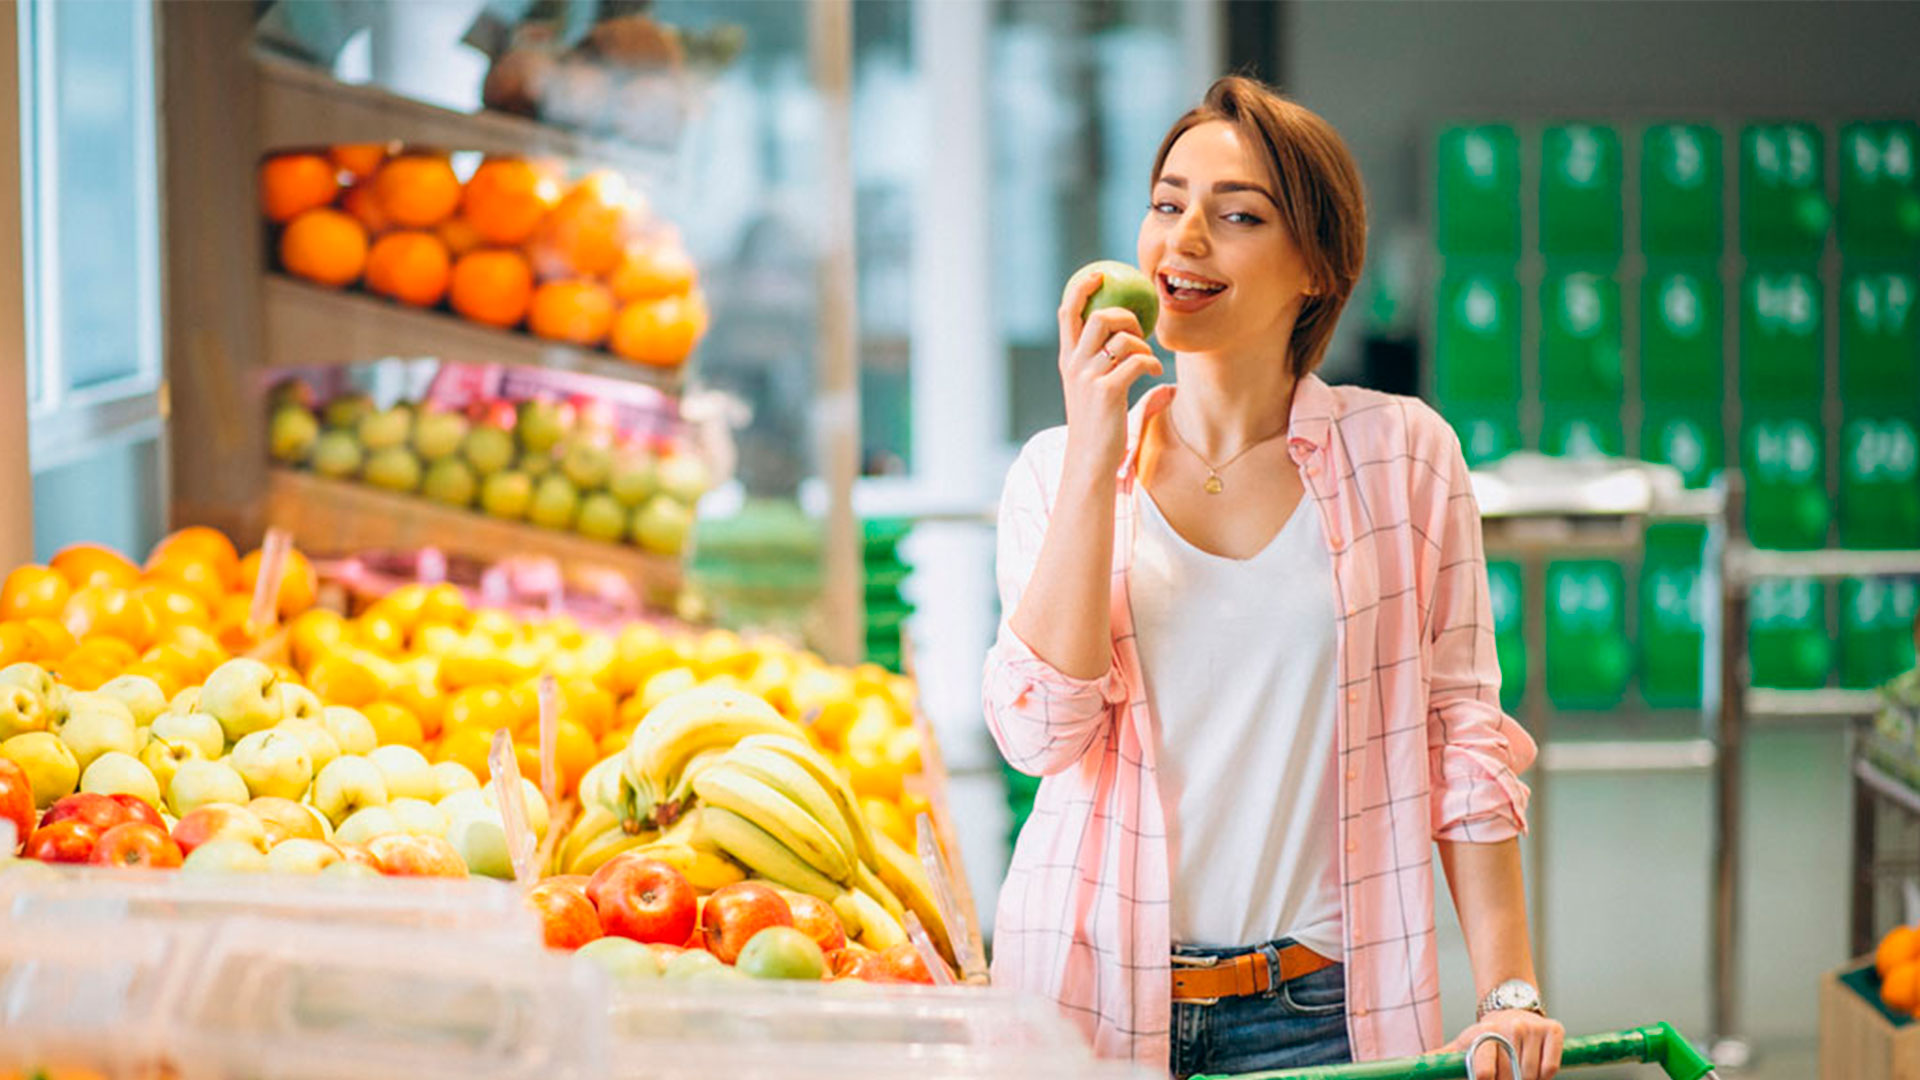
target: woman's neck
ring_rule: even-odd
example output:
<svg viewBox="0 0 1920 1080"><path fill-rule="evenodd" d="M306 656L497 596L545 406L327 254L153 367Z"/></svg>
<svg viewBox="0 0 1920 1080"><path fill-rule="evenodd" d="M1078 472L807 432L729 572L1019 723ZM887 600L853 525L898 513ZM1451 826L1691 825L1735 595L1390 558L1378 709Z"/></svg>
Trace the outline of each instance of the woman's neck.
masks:
<svg viewBox="0 0 1920 1080"><path fill-rule="evenodd" d="M1180 435L1208 460L1219 461L1286 431L1296 382L1286 355L1228 360L1212 354L1180 354L1177 359L1177 391L1169 408Z"/></svg>

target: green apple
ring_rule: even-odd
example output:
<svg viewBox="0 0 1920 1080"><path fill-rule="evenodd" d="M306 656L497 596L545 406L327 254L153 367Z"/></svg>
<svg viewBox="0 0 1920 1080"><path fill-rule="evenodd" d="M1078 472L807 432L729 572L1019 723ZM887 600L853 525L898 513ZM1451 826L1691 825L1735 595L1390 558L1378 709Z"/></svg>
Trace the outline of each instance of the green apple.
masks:
<svg viewBox="0 0 1920 1080"><path fill-rule="evenodd" d="M129 755L136 754L139 749L139 730L128 710L115 699L95 700L99 695L73 695L84 699L77 703L55 732L72 752L82 772L103 754L115 751Z"/></svg>
<svg viewBox="0 0 1920 1080"><path fill-rule="evenodd" d="M355 429L360 442L365 449L377 456L381 451L405 447L411 434L414 418L411 410L404 405L396 405L389 408L369 413L360 419Z"/></svg>
<svg viewBox="0 0 1920 1080"><path fill-rule="evenodd" d="M539 478L528 513L528 520L545 527L564 530L570 528L578 508L578 495L573 484L564 476L553 472Z"/></svg>
<svg viewBox="0 0 1920 1080"><path fill-rule="evenodd" d="M1155 282L1139 269L1123 262L1108 260L1101 260L1085 265L1070 278L1066 291L1072 292L1077 283L1092 274L1101 274L1103 281L1083 307L1082 318L1087 318L1095 311L1108 308L1122 308L1132 311L1137 317L1142 334L1149 336L1153 333L1159 314L1159 301Z"/></svg>
<svg viewBox="0 0 1920 1080"><path fill-rule="evenodd" d="M678 453L662 459L657 468L657 487L659 491L688 506L694 506L711 486L710 474L703 460L691 453Z"/></svg>
<svg viewBox="0 0 1920 1080"><path fill-rule="evenodd" d="M225 662L215 669L204 682L197 709L213 716L221 725L227 742L232 743L253 732L270 728L284 718L284 707L275 672L266 663L247 657L240 657Z"/></svg>
<svg viewBox="0 0 1920 1080"><path fill-rule="evenodd" d="M187 760L179 765L167 788L167 805L176 816L184 816L194 809L213 803L228 803L244 806L251 797L245 781L231 765L223 761Z"/></svg>
<svg viewBox="0 0 1920 1080"><path fill-rule="evenodd" d="M611 469L612 459L610 451L603 443L588 437L582 436L569 440L564 449L560 463L561 472L581 491L593 491L604 487Z"/></svg>
<svg viewBox="0 0 1920 1080"><path fill-rule="evenodd" d="M681 980L694 978L726 966L720 959L704 949L691 949L673 955L667 961L662 971L662 977L671 980Z"/></svg>
<svg viewBox="0 0 1920 1080"><path fill-rule="evenodd" d="M0 741L28 732L47 730L53 721L50 711L42 698L23 686L15 684L0 685Z"/></svg>
<svg viewBox="0 0 1920 1080"><path fill-rule="evenodd" d="M132 714L137 724L143 727L150 725L167 708L168 700L160 685L149 677L132 674L123 674L110 680L99 688L99 693L115 698L125 704Z"/></svg>
<svg viewBox="0 0 1920 1080"><path fill-rule="evenodd" d="M315 773L341 755L341 748L319 719L304 720L300 719L289 719L283 721L272 730L290 737L298 738L304 743Z"/></svg>
<svg viewBox="0 0 1920 1080"><path fill-rule="evenodd" d="M549 811L539 785L529 778L522 777L521 782L528 826L535 832L537 838L543 838L549 824ZM490 782L481 789L484 804L498 811L497 791Z"/></svg>
<svg viewBox="0 0 1920 1080"><path fill-rule="evenodd" d="M512 464L516 449L513 434L507 430L493 425L479 425L469 431L462 445L462 455L477 474L483 477L490 476L506 469Z"/></svg>
<svg viewBox="0 0 1920 1080"><path fill-rule="evenodd" d="M155 808L161 805L160 786L153 772L133 756L116 751L100 755L83 772L79 786L80 791L105 795L124 794L134 795Z"/></svg>
<svg viewBox="0 0 1920 1080"><path fill-rule="evenodd" d="M317 875L330 866L343 860L344 856L338 848L328 842L298 837L283 840L271 848L266 855L267 868L270 872L297 875Z"/></svg>
<svg viewBox="0 0 1920 1080"><path fill-rule="evenodd" d="M444 761L432 765L432 771L435 782L435 802L457 792L467 790L478 790L480 785L476 776L466 765L453 761Z"/></svg>
<svg viewBox="0 0 1920 1080"><path fill-rule="evenodd" d="M445 836L458 852L472 874L506 880L512 879L514 875L501 816L497 809L483 807L450 816Z"/></svg>
<svg viewBox="0 0 1920 1080"><path fill-rule="evenodd" d="M313 780L314 767L304 739L294 734L286 734L277 729L252 732L241 738L234 746L229 758L230 764L241 777L253 798L270 797L298 800L306 795Z"/></svg>
<svg viewBox="0 0 1920 1080"><path fill-rule="evenodd" d="M428 800L437 796L437 783L430 763L420 751L405 745L380 746L367 754L367 759L380 768L390 800L404 798Z"/></svg>
<svg viewBox="0 0 1920 1080"><path fill-rule="evenodd" d="M548 400L532 399L519 403L516 430L519 440L524 449L533 454L546 454L571 431L573 424L572 409Z"/></svg>
<svg viewBox="0 0 1920 1080"><path fill-rule="evenodd" d="M694 514L684 504L665 494L659 494L648 500L641 508L634 512L630 535L632 540L644 550L666 556L678 556L684 549L694 524Z"/></svg>
<svg viewBox="0 0 1920 1080"><path fill-rule="evenodd" d="M812 937L793 926L770 926L753 935L741 950L735 962L736 970L756 978L819 982L829 971L824 953Z"/></svg>
<svg viewBox="0 0 1920 1080"><path fill-rule="evenodd" d="M457 507L471 506L475 498L478 482L471 467L463 460L449 457L435 462L427 471L421 486L422 493L429 499Z"/></svg>
<svg viewBox="0 0 1920 1080"><path fill-rule="evenodd" d="M372 805L363 807L348 815L335 831L334 836L337 842L362 845L378 836L405 831L395 813L387 805Z"/></svg>
<svg viewBox="0 0 1920 1080"><path fill-rule="evenodd" d="M361 755L370 752L378 745L376 732L369 720L355 708L339 705L328 705L323 711L322 722L328 733L334 738L340 754Z"/></svg>
<svg viewBox="0 0 1920 1080"><path fill-rule="evenodd" d="M607 542L620 542L627 527L627 511L614 496L606 492L594 492L582 501L575 527L578 532L590 538Z"/></svg>
<svg viewBox="0 0 1920 1080"><path fill-rule="evenodd" d="M217 719L206 713L194 711L185 713L168 712L158 717L150 727L151 734L176 745L186 744L196 748L201 759L214 760L221 756L226 744L224 730Z"/></svg>
<svg viewBox="0 0 1920 1080"><path fill-rule="evenodd" d="M365 454L357 439L350 431L330 430L320 435L311 450L310 459L313 470L321 475L344 480L357 475L363 466Z"/></svg>
<svg viewBox="0 0 1920 1080"><path fill-rule="evenodd" d="M406 446L395 446L373 452L362 475L367 482L382 489L403 493L415 491L419 486L422 475L422 468L418 458Z"/></svg>
<svg viewBox="0 0 1920 1080"><path fill-rule="evenodd" d="M417 798L401 797L392 800L386 807L396 820L401 830L418 835L444 836L450 824L448 815L429 801Z"/></svg>
<svg viewBox="0 0 1920 1080"><path fill-rule="evenodd" d="M0 670L0 686L19 686L28 690L44 704L51 704L51 700L59 688L57 681L41 667L31 662L16 662Z"/></svg>
<svg viewBox="0 0 1920 1080"><path fill-rule="evenodd" d="M186 741L174 742L155 734L138 755L140 761L152 774L159 789L164 792L170 787L180 765L188 761L201 761L210 760L195 743Z"/></svg>
<svg viewBox="0 0 1920 1080"><path fill-rule="evenodd" d="M366 864L345 858L328 866L321 872L323 876L371 879L383 877L379 871Z"/></svg>
<svg viewBox="0 0 1920 1080"><path fill-rule="evenodd" d="M49 731L20 733L0 743L0 756L9 759L26 772L32 789L36 808L44 809L59 799L74 792L80 776L80 768L74 754L58 736Z"/></svg>
<svg viewBox="0 0 1920 1080"><path fill-rule="evenodd" d="M282 722L296 720L318 722L325 708L317 695L309 689L296 683L282 681L278 685L278 693L280 698Z"/></svg>
<svg viewBox="0 0 1920 1080"><path fill-rule="evenodd" d="M652 980L661 977L662 965L656 953L646 945L624 937L610 936L593 940L578 948L573 955L581 961L594 964L616 981Z"/></svg>
<svg viewBox="0 0 1920 1080"><path fill-rule="evenodd" d="M540 478L557 470L557 460L550 454L545 453L537 454L528 453L521 456L516 464L516 469L536 481Z"/></svg>
<svg viewBox="0 0 1920 1080"><path fill-rule="evenodd" d="M322 769L313 784L310 801L337 827L355 811L368 806L385 806L389 799L384 776L378 766L365 757L349 754L338 758Z"/></svg>
<svg viewBox="0 0 1920 1080"><path fill-rule="evenodd" d="M202 688L198 686L190 686L182 689L170 699L166 711L170 713L185 714L198 711L198 704Z"/></svg>
<svg viewBox="0 0 1920 1080"><path fill-rule="evenodd" d="M271 419L269 431L269 448L271 457L275 460L291 464L298 464L305 461L317 441L320 431L319 423L306 408L296 405L285 405L276 410Z"/></svg>
<svg viewBox="0 0 1920 1080"><path fill-rule="evenodd" d="M451 819L476 813L483 813L492 809L493 804L487 797L486 789L482 788L458 790L440 798L435 804Z"/></svg>
<svg viewBox="0 0 1920 1080"><path fill-rule="evenodd" d="M524 471L510 470L488 475L482 483L480 493L480 504L485 513L495 517L510 520L522 520L526 515L533 499L533 480Z"/></svg>
<svg viewBox="0 0 1920 1080"><path fill-rule="evenodd" d="M327 426L333 428L353 428L365 417L375 411L372 399L364 392L354 391L339 395L328 402L323 411L323 418Z"/></svg>
<svg viewBox="0 0 1920 1080"><path fill-rule="evenodd" d="M413 450L424 460L433 461L449 458L460 450L468 434L468 421L460 413L445 411L428 411L419 416L414 426L412 437Z"/></svg>
<svg viewBox="0 0 1920 1080"><path fill-rule="evenodd" d="M652 454L643 448L636 447L623 452L615 458L608 477L607 490L625 507L632 508L643 504L657 489L657 463Z"/></svg>
<svg viewBox="0 0 1920 1080"><path fill-rule="evenodd" d="M253 844L241 839L211 839L196 847L182 862L181 872L221 874L266 872L270 868L269 857Z"/></svg>

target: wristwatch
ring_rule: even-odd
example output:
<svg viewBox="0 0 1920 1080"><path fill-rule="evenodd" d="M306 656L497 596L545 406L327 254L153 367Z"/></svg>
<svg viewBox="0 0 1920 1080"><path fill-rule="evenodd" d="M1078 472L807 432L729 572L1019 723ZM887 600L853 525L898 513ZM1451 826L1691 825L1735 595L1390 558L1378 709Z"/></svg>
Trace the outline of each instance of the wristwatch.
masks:
<svg viewBox="0 0 1920 1080"><path fill-rule="evenodd" d="M1488 1013L1506 1010L1521 1010L1530 1011L1542 1016L1546 1015L1538 990L1531 984L1521 979L1510 979L1496 986L1481 1000L1477 1008L1476 1020L1484 1018Z"/></svg>

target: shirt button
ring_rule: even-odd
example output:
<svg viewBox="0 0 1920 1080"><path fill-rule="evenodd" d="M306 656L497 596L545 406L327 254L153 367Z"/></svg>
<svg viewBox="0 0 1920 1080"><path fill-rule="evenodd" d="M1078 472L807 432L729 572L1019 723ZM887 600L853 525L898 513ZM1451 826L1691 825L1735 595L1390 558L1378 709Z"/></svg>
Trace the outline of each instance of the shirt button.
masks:
<svg viewBox="0 0 1920 1080"><path fill-rule="evenodd" d="M1363 1007L1356 1007L1351 1013L1356 1017L1365 1017L1368 1011ZM1355 940L1357 944L1359 940L1357 937Z"/></svg>
<svg viewBox="0 0 1920 1080"><path fill-rule="evenodd" d="M1358 703L1361 696L1359 689L1356 688L1348 690L1347 699L1349 703ZM1349 614L1354 614L1350 609Z"/></svg>
<svg viewBox="0 0 1920 1080"><path fill-rule="evenodd" d="M1350 853L1357 851L1357 842L1350 840L1347 845L1346 850Z"/></svg>
<svg viewBox="0 0 1920 1080"><path fill-rule="evenodd" d="M1346 778L1350 781L1356 781L1358 777L1358 773L1357 770L1351 769L1346 773Z"/></svg>
<svg viewBox="0 0 1920 1080"><path fill-rule="evenodd" d="M1329 534L1328 539L1331 545L1336 548L1341 547L1342 541L1340 536L1337 532Z"/></svg>

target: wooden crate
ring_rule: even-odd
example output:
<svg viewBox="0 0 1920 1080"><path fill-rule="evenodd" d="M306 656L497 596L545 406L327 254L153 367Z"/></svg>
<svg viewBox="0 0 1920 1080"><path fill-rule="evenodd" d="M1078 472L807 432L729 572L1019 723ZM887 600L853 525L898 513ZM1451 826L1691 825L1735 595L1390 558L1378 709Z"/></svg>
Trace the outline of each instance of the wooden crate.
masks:
<svg viewBox="0 0 1920 1080"><path fill-rule="evenodd" d="M1820 1077L1824 1080L1920 1080L1920 1022L1896 1027L1882 1012L1843 981L1841 976L1873 965L1869 955L1823 977L1820 998Z"/></svg>

